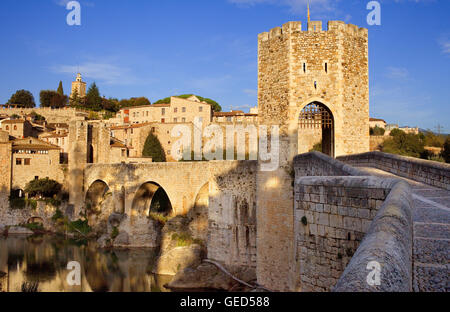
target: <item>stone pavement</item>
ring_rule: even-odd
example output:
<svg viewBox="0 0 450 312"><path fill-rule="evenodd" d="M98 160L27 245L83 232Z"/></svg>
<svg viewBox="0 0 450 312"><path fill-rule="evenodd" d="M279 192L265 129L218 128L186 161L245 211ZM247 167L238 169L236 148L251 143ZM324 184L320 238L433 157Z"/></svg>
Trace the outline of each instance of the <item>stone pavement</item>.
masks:
<svg viewBox="0 0 450 312"><path fill-rule="evenodd" d="M408 182L412 188L414 203L413 219L414 223L414 245L413 256L414 274L413 287L415 292L446 292L450 291L450 280L449 276L450 262L450 191L437 188L431 186L394 175L378 169L365 167L358 167L374 176L399 178Z"/></svg>

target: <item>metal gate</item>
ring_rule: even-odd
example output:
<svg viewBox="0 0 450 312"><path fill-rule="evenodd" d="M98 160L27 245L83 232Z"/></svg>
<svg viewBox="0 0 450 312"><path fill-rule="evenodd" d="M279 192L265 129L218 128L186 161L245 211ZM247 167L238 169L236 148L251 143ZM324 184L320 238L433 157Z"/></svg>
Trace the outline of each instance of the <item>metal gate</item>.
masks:
<svg viewBox="0 0 450 312"><path fill-rule="evenodd" d="M317 102L313 102L305 107L300 113L299 120L299 129L322 129L322 152L334 158L334 121L333 116L331 112L326 106L322 104Z"/></svg>

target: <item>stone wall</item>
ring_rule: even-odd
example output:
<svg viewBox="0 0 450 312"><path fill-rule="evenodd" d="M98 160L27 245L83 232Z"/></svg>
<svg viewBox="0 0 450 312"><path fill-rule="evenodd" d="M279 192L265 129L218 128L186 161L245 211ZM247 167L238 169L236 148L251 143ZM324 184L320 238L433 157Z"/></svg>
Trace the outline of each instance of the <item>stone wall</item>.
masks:
<svg viewBox="0 0 450 312"><path fill-rule="evenodd" d="M366 167L372 167L392 173L396 175L433 186L445 189L450 190L450 165L448 164L397 155L390 154L379 152L371 152L367 153L338 157L339 160L352 165Z"/></svg>
<svg viewBox="0 0 450 312"><path fill-rule="evenodd" d="M72 108L57 109L47 108L0 108L0 114L11 116L15 114L20 115L27 115L35 112L45 117L48 123L68 123L74 119L79 120L83 120L87 117L88 113Z"/></svg>
<svg viewBox="0 0 450 312"><path fill-rule="evenodd" d="M413 274L412 263L413 231L411 190L407 183L403 182L399 182L394 187L380 209L358 249L333 290L336 292L412 292L412 280ZM380 284L371 286L367 282L367 278L369 271L367 267L371 261L375 261L380 264Z"/></svg>
<svg viewBox="0 0 450 312"><path fill-rule="evenodd" d="M12 178L12 162L11 158L12 152L12 144L13 143L9 142L8 136L5 132L1 131L2 137L0 141L0 204L3 205L3 202L7 203L10 195Z"/></svg>
<svg viewBox="0 0 450 312"><path fill-rule="evenodd" d="M231 266L243 266L256 267L256 179L257 161L249 161L231 162L227 161L229 169L223 170L221 162L212 162L211 175L209 207L208 211L209 219L208 242L208 258L220 261Z"/></svg>
<svg viewBox="0 0 450 312"><path fill-rule="evenodd" d="M294 159L294 165L295 177L308 176L364 176L368 174L358 169L336 160L322 153L316 152L311 152L305 154L297 155Z"/></svg>
<svg viewBox="0 0 450 312"><path fill-rule="evenodd" d="M372 177L300 177L295 180L295 224L296 258L299 277L297 289L303 291L329 291L336 283L361 242L371 223L390 191L396 180L384 180Z"/></svg>

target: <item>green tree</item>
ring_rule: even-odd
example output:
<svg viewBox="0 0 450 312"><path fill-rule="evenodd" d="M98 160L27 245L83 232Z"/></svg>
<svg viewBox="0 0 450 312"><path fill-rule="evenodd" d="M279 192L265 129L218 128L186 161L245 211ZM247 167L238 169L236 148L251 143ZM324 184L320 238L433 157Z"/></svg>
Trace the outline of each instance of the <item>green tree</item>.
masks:
<svg viewBox="0 0 450 312"><path fill-rule="evenodd" d="M153 162L166 162L166 159L164 151L160 142L158 138L152 133L150 133L147 138L144 145L143 152L144 153L142 153L144 157L150 157L152 158Z"/></svg>
<svg viewBox="0 0 450 312"><path fill-rule="evenodd" d="M222 111L222 107L215 101L211 99L196 95L197 98L201 101L203 101L211 105L212 110L216 112L220 112ZM154 104L170 104L170 97L169 97L162 99L155 102ZM182 95L175 96L177 97L186 99L194 95L192 94L186 94Z"/></svg>
<svg viewBox="0 0 450 312"><path fill-rule="evenodd" d="M91 109L89 110L100 111L102 108L102 97L100 96L100 92L95 82L89 87L87 94L86 95L86 108Z"/></svg>
<svg viewBox="0 0 450 312"><path fill-rule="evenodd" d="M59 85L57 91L58 94L62 96L64 96L63 85L61 80L59 83Z"/></svg>
<svg viewBox="0 0 450 312"><path fill-rule="evenodd" d="M57 92L52 90L42 90L40 93L40 103L41 107L49 107L58 108L65 107L68 102L68 98L65 94L61 95Z"/></svg>
<svg viewBox="0 0 450 312"><path fill-rule="evenodd" d="M424 141L422 136L413 134L406 134L405 132L398 129L393 129L390 134L391 137L385 141L382 145L382 151L387 153L396 154L413 157L422 158L428 159L429 155L425 152L424 145L425 147Z"/></svg>
<svg viewBox="0 0 450 312"><path fill-rule="evenodd" d="M33 180L28 183L27 184L24 191L29 194L30 197L39 196L49 198L53 197L55 195L59 194L62 188L62 185L56 181L48 178L43 178L45 179L39 179Z"/></svg>
<svg viewBox="0 0 450 312"><path fill-rule="evenodd" d="M28 108L32 108L36 106L34 98L31 92L30 92L26 90L19 90L14 94L13 94L7 103L8 104L15 104L21 106L19 107Z"/></svg>
<svg viewBox="0 0 450 312"><path fill-rule="evenodd" d="M141 97L134 99L134 103L133 103L134 105L132 106L146 106L151 105L151 102L145 97Z"/></svg>
<svg viewBox="0 0 450 312"><path fill-rule="evenodd" d="M444 159L446 163L450 163L450 137L448 137L445 142L443 148L442 154L441 154L443 159Z"/></svg>
<svg viewBox="0 0 450 312"><path fill-rule="evenodd" d="M373 129L371 126L370 131L370 135L373 136L383 136L385 133L385 129L381 128L377 126L376 125Z"/></svg>
<svg viewBox="0 0 450 312"><path fill-rule="evenodd" d="M119 111L120 110L119 101L116 99L111 98L107 99L106 98L102 98L102 109L106 111L115 113Z"/></svg>

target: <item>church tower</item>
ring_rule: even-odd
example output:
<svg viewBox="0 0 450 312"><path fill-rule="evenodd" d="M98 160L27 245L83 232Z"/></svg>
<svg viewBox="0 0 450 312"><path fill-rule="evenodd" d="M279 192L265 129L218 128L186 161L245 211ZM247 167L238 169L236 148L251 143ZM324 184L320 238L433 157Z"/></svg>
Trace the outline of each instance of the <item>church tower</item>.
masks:
<svg viewBox="0 0 450 312"><path fill-rule="evenodd" d="M78 97L80 98L84 98L86 95L86 82L84 82L82 81L82 77L80 73L78 73L75 81L73 83L72 81L71 97L70 95L71 99L76 91Z"/></svg>

